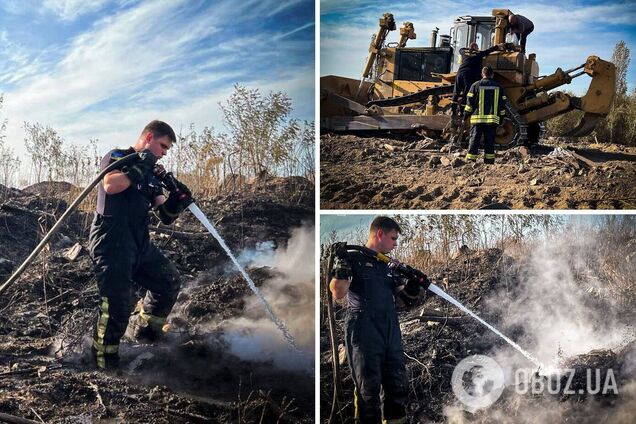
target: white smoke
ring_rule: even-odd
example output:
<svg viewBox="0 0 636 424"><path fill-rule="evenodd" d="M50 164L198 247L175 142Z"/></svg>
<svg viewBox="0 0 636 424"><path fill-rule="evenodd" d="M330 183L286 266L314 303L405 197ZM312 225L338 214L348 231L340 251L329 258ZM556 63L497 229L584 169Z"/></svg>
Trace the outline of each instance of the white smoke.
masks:
<svg viewBox="0 0 636 424"><path fill-rule="evenodd" d="M246 253L242 257L250 258L254 261L247 264L254 266L269 266L277 272L276 277L269 279L260 287L260 291L270 304L277 315L288 327L303 355L293 351L282 337L279 330L266 314L259 300L251 293L245 300L245 308L243 316L225 321L219 326L224 331L222 338L230 345L230 352L245 360L256 361L271 361L280 369L309 371L313 369L314 359L314 317L315 313L314 254L314 226L293 229L286 247L268 252L263 249L259 251Z"/></svg>
<svg viewBox="0 0 636 424"><path fill-rule="evenodd" d="M534 246L524 259L518 272L508 269L511 275L503 274L511 290L503 289L486 299L486 309L499 315L502 332L510 336L551 369L563 367L563 359L587 353L595 349L611 349L616 353L636 337L633 325L621 317L620 305L610 295L612 282L597 268L604 265L599 259L598 250L603 235L591 230L573 229L568 233ZM503 345L490 354L504 370L509 397L494 404L485 413L484 420L468 418L458 404L448 405L443 409L448 423L480 422L516 423L561 422L568 421L585 423L602 422L632 423L636 412L636 382L632 380L618 387L619 399L612 408L602 409L591 397L580 403L561 402L554 396L537 397L518 395L513 392L514 372L521 368L531 369L533 365L508 345ZM624 359L623 372L636 368L636 358L632 356ZM513 332L523 335L514 338Z"/></svg>

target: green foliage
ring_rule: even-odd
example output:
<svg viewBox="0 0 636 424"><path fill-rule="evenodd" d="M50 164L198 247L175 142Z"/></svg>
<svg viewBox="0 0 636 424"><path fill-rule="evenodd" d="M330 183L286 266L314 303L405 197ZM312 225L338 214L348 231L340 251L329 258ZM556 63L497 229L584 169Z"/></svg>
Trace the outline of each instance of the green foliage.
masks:
<svg viewBox="0 0 636 424"><path fill-rule="evenodd" d="M612 61L616 67L616 79L615 98L610 111L605 119L598 123L595 129L590 136L582 139L588 141L593 140L602 143L612 143L636 146L636 88L628 95L626 77L630 60L630 51L625 42L621 41L615 45ZM583 115L582 111L576 110L548 120L546 124L546 128L549 134L557 136L566 132L577 125Z"/></svg>

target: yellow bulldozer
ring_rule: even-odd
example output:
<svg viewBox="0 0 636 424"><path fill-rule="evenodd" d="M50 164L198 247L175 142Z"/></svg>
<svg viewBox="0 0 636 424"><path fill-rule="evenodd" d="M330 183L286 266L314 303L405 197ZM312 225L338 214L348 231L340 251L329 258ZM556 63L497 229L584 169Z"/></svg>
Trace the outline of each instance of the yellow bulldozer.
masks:
<svg viewBox="0 0 636 424"><path fill-rule="evenodd" d="M545 120L578 109L585 113L576 127L561 135L578 137L590 134L598 121L606 116L610 109L615 93L615 65L596 56L589 56L583 65L564 71L559 67L552 75L540 76L535 54L526 54L518 44L506 40L509 24L508 18L511 12L507 9L492 9L492 16L462 16L455 19L449 35L439 35L438 29L432 30L430 47L406 47L407 41L417 38L412 23L406 21L400 29L399 42L385 44L389 32L396 29L394 16L387 12L380 20L380 26L371 43L367 60L360 80L330 75L320 78L321 98L321 129L339 132L421 130L452 142L463 140L469 128L468 120L459 123L451 121L450 108L456 72L460 64L460 50L476 42L481 51L504 42L507 48L503 51L496 51L483 58L483 66L490 65L495 73L495 78L505 89L508 101L506 117L497 129L496 143L501 146L536 143L540 138ZM569 83L585 73L593 79L584 97L576 97L553 89Z"/></svg>

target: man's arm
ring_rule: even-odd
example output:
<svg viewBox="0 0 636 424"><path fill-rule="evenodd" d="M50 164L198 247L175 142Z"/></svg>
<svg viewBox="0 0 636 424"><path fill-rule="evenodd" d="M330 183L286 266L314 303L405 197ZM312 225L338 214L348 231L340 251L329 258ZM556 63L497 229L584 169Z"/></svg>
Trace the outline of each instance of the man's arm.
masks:
<svg viewBox="0 0 636 424"><path fill-rule="evenodd" d="M102 183L105 191L108 195L112 195L120 193L124 191L130 187L131 183L130 179L118 169L107 174L104 178Z"/></svg>
<svg viewBox="0 0 636 424"><path fill-rule="evenodd" d="M332 294L335 299L340 299L344 298L347 294L351 283L351 279L342 279L332 278L329 285L329 288Z"/></svg>
<svg viewBox="0 0 636 424"><path fill-rule="evenodd" d="M160 195L155 197L153 203L152 208L156 210L157 208L166 202L167 198L167 197L163 195Z"/></svg>

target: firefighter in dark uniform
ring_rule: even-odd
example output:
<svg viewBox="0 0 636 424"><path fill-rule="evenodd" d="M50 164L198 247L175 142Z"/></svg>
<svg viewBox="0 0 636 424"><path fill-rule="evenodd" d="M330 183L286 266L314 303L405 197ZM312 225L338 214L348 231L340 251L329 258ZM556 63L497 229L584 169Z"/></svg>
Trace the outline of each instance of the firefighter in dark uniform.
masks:
<svg viewBox="0 0 636 424"><path fill-rule="evenodd" d="M396 304L406 304L418 296L421 287L403 281L394 275L388 265L357 251L346 252L341 249L336 251L330 289L335 299L347 297L348 309L346 321L346 347L347 357L355 387L354 392L355 421L365 424L379 424L383 422L390 424L406 423L406 409L408 397L408 384ZM395 221L387 217L376 217L372 223L366 247L381 253L388 253L396 246L400 227ZM380 399L381 389L384 394L384 405Z"/></svg>
<svg viewBox="0 0 636 424"><path fill-rule="evenodd" d="M145 127L135 145L128 149L113 149L101 160L101 169L132 153L138 152L139 158L135 163L107 174L99 186L97 208L89 236L90 254L93 261L100 296L98 319L94 331L92 343L93 358L99 368L116 368L119 360L118 354L120 341L128 325L133 307L133 282L147 290L136 316L133 336L140 340L151 341L160 336L167 317L176 300L180 285L180 278L176 267L150 242L148 230L150 209L155 208L163 223L172 223L184 208L183 201L174 192L166 199L157 179L153 173L157 160L164 156L176 138L173 129L165 122L153 121ZM186 186L180 183L181 192L191 195Z"/></svg>
<svg viewBox="0 0 636 424"><path fill-rule="evenodd" d="M521 15L516 15L510 12L508 17L509 25L508 29L510 34L519 34L520 38L520 45L523 52L525 52L526 44L528 35L533 32L534 28L533 22L529 19Z"/></svg>
<svg viewBox="0 0 636 424"><path fill-rule="evenodd" d="M504 90L498 82L493 79L494 75L492 68L487 66L482 69L482 79L474 83L471 87L467 95L468 99L465 110L470 117L471 126L469 147L466 159L472 161L476 161L478 157L478 151L482 137L484 140L484 162L487 164L494 164L495 160L495 143L496 129L500 122L501 116L505 115L505 103L507 99L504 93Z"/></svg>
<svg viewBox="0 0 636 424"><path fill-rule="evenodd" d="M452 117L463 114L463 108L466 102L468 90L475 81L479 80L482 67L482 59L489 54L498 50L504 50L505 44L499 44L483 51L479 51L477 43L471 43L469 50L465 48L460 49L460 56L461 64L457 72L455 82L451 106Z"/></svg>

